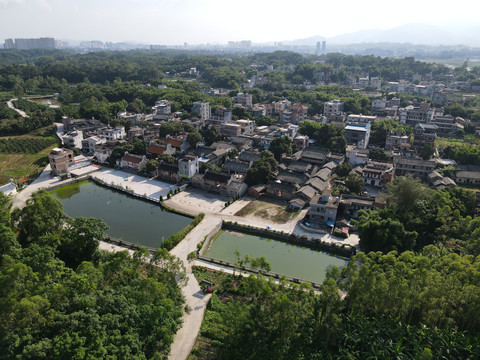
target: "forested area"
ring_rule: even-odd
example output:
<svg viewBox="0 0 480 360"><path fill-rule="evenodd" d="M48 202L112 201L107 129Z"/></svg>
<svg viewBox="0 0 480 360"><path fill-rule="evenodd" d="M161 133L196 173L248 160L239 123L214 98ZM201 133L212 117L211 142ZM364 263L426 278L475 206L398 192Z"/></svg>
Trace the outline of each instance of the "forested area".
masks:
<svg viewBox="0 0 480 360"><path fill-rule="evenodd" d="M0 90L13 92L16 96L59 93L62 104L62 113L56 112L54 117L58 120L62 114L74 117L95 117L105 122L114 119L117 112L127 108L148 111L155 101L164 98L172 102L172 110L189 114L193 101L209 101L213 107L221 105L231 109L232 103L230 97L214 97L201 93L202 85L196 81L191 81L185 72L194 66L200 73L200 81L207 86L238 90L243 82L254 75L262 75L267 81L257 89L246 90L254 95L254 102L269 102L287 98L291 101L308 105L310 115L323 112L323 102L336 98L345 102L345 112L370 114L370 101L368 97L343 86L322 86L308 91L297 86L306 80L312 81L315 73L327 72L333 77L330 81L341 82L350 76L357 77L365 73L380 77L385 81L397 80L400 73L406 76L414 74L429 74L440 79L449 72L459 79L480 74L480 67L474 67L468 71L463 66L452 70L442 65L370 56L354 56L338 54L330 54L319 57L302 55L286 51L249 55L230 54L229 58L212 55L193 55L178 51L169 51L154 53L137 51L127 52L102 52L83 54L54 51L41 53L37 51L1 51L0 56ZM475 110L463 110L454 106L448 109L454 116L475 117ZM3 119L11 119L13 113L0 116ZM158 84L168 85L168 89L157 89ZM146 107L138 106L140 100ZM21 127L9 131L20 131ZM275 70L267 70L270 65ZM152 86L139 86L147 83Z"/></svg>
<svg viewBox="0 0 480 360"><path fill-rule="evenodd" d="M378 251L387 252L393 250L400 252L410 250L420 251L425 246L431 244L462 254L480 255L480 199L477 192L460 188L446 188L438 191L429 188L410 175L405 177L398 177L391 183L387 184L387 192L385 196L387 206L382 209L359 211L359 219L354 223L360 237L360 247L365 251Z"/></svg>
<svg viewBox="0 0 480 360"><path fill-rule="evenodd" d="M480 267L473 257L463 258L454 254L443 254L431 245L418 255L408 252L399 256L394 252L384 255L377 253L358 253L340 275L338 269L331 270L319 293L315 293L306 284L290 286L286 282L280 285L261 277L244 278L221 274L213 274L202 268L194 268L197 279L214 279L219 285L206 310L199 339L189 359L366 359L371 358L394 359L474 359L480 356L480 344L478 340L480 321L478 313L480 290L478 286ZM347 293L346 299L342 300L342 293Z"/></svg>
<svg viewBox="0 0 480 360"><path fill-rule="evenodd" d="M10 215L10 199L0 194L0 352L2 358L42 359L81 359L85 358L162 359L168 354L175 333L179 327L184 300L179 287L183 280L183 264L164 250L159 250L148 262L149 252L138 251L132 258L127 252L108 253L99 250L98 245L107 227L101 220L90 218L68 219L63 212L61 204L43 191L33 195L24 209L15 211Z"/></svg>

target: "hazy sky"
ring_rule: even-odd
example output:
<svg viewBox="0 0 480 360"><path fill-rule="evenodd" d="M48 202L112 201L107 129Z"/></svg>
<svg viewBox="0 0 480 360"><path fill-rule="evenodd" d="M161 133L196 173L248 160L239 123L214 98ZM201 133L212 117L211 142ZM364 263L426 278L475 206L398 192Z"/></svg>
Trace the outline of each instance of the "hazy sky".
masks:
<svg viewBox="0 0 480 360"><path fill-rule="evenodd" d="M46 36L73 40L132 41L153 44L173 44L224 43L230 40L251 40L255 42L290 40L318 35L329 37L363 29L385 29L405 24L422 22L427 24L450 25L459 24L480 25L480 0L474 0L404 0L396 1L374 0L340 0L334 1L314 0L153 0L0 0L0 42L5 38L42 37Z"/></svg>

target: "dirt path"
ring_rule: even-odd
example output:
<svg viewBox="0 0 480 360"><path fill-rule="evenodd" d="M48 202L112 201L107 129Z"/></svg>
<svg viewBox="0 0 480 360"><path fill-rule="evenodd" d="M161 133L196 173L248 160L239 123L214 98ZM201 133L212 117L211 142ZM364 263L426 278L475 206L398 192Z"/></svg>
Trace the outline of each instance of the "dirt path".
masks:
<svg viewBox="0 0 480 360"><path fill-rule="evenodd" d="M7 101L7 106L11 109L15 111L23 117L26 118L30 117L23 111L14 107L13 102L14 101L19 100L16 98L14 98Z"/></svg>

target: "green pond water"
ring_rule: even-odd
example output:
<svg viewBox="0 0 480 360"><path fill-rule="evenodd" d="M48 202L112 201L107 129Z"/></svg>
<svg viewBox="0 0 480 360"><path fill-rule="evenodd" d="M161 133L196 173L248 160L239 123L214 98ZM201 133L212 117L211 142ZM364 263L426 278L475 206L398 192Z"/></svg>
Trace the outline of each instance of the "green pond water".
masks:
<svg viewBox="0 0 480 360"><path fill-rule="evenodd" d="M242 260L247 253L251 257L257 257L264 256L271 265L271 271L304 280L320 283L325 279L327 269L335 265L340 268L348 264L348 260L323 252L297 246L277 240L267 239L256 236L236 233L232 232L222 231L219 236L215 239L210 248L205 255L212 258L235 263L237 260L235 254L235 250L239 250Z"/></svg>
<svg viewBox="0 0 480 360"><path fill-rule="evenodd" d="M101 219L109 226L107 234L113 237L141 245L156 248L160 246L162 240L179 231L192 222L190 218L163 210L159 205L137 199L120 192L101 186L89 181L84 181L51 191L51 194L63 204L64 212L71 217L93 217Z"/></svg>

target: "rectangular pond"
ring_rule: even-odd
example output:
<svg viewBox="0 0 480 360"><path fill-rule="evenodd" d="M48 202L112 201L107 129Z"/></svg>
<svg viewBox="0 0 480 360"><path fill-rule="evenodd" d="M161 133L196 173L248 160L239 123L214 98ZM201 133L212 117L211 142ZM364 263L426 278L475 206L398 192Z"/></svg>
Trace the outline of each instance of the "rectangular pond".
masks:
<svg viewBox="0 0 480 360"><path fill-rule="evenodd" d="M179 231L192 222L191 218L166 211L157 204L141 200L120 192L96 184L90 181L83 181L51 191L52 196L63 204L64 212L71 217L92 217L102 219L109 227L107 234L115 238L145 246L156 248L160 247L162 240Z"/></svg>
<svg viewBox="0 0 480 360"><path fill-rule="evenodd" d="M218 237L214 240L205 256L224 261L236 263L235 251L239 249L242 260L247 254L251 257L257 257L264 256L271 265L271 271L308 281L322 283L325 278L327 269L335 265L340 268L348 264L347 259L319 251L294 245L284 242L236 232L222 231Z"/></svg>

